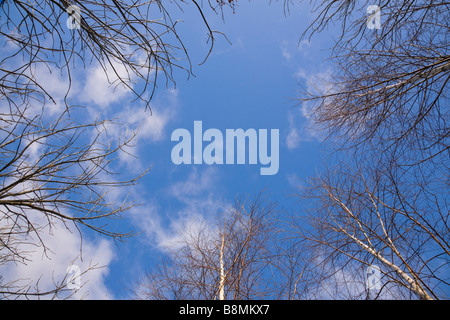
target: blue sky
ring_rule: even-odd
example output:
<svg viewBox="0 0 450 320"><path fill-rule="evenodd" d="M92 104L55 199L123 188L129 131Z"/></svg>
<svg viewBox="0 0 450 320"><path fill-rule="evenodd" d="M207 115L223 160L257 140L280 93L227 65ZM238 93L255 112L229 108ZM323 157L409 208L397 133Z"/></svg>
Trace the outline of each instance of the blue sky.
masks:
<svg viewBox="0 0 450 320"><path fill-rule="evenodd" d="M37 279L43 274L40 285L51 287L53 278L63 275L69 265L75 263L83 270L91 265L104 266L83 276L87 284L76 298L88 293L88 298L128 298L132 296L129 291L165 250L167 246L176 245L179 240L179 231L215 217L226 209L238 194L255 194L264 189L271 199L288 211L302 211L290 196L300 180L306 178L318 171L323 149L321 136L308 128L308 105L297 106L295 99L300 85L311 88L317 76L325 76L332 71L326 60L331 52L333 30L315 36L311 42L299 39L311 19L310 8L307 4L291 6L289 15L285 15L281 2L241 1L234 15L229 9L225 13L225 19L206 10L211 29L223 32L232 44L218 34L213 51L205 63L200 65L209 50L207 33L198 13L193 6L184 12L174 11L173 18L184 20L176 25L192 60L194 77L181 70L174 70L176 86L160 83L151 105L152 113L145 111L145 104L133 101L133 95L122 87L112 88L101 67L94 63L83 68L78 65L73 68L70 103L86 106L81 115L85 120L102 119L114 119L127 125L107 127L107 137L114 139L123 138L127 129L134 130L139 129L135 147L129 150L135 157L122 153L113 168L125 176L133 176L150 167L150 172L131 188L116 190L107 196L113 201L120 201L127 196L141 205L131 209L121 220L108 221L111 229L126 232L132 230L139 234L116 245L112 240L87 231L83 236L82 259L80 255L81 238L77 231L56 225L44 237L53 247L46 257L38 250L33 254L32 261L26 265L7 267L2 272L13 277ZM214 128L224 133L226 129L279 129L279 170L276 175L260 176L260 165L176 165L171 162L171 151L176 143L171 141L171 133L180 127L193 132L194 121L202 121L204 130ZM34 75L54 97L56 103L47 105L46 110L48 117L56 116L65 109L64 96L69 83L67 77L53 66L48 69L37 65ZM123 68L117 64L116 71L123 72ZM15 50L7 45L1 50ZM104 176L112 181L117 177ZM39 146L32 152L39 153Z"/></svg>
<svg viewBox="0 0 450 320"><path fill-rule="evenodd" d="M200 219L214 216L215 210L219 211L239 193L255 194L265 188L272 199L288 210L298 210L298 206L290 196L294 187L299 183L298 178L304 179L318 170L322 151L321 138L308 128L304 109L295 102L300 83L307 87L316 75L330 73L326 60L332 43L329 33L314 38L311 42L305 40L299 43L300 35L306 27L310 16L308 6L293 6L288 16L284 15L281 5L242 2L236 10L236 14L226 14L224 22L220 16L209 15L210 27L225 33L232 45L219 35L213 51L204 65L200 65L207 51L206 30L200 26L196 18L188 15L179 27L185 39L193 65L194 76L187 80L185 71L178 71L176 88L159 88L151 106L154 116L165 118L159 139L149 139L137 147L140 165L152 165L151 170L143 179L137 189L138 198L143 205L133 210L130 226L142 234L114 248L116 257L109 266L109 271L105 284L116 298L127 297L126 287L132 287L135 282L160 254L162 246L176 240L176 227ZM225 129L280 129L279 172L272 176L260 176L259 171L260 165L174 165L170 158L171 150L177 142L170 141L171 132L179 128L185 128L193 134L194 121L202 121L203 129L216 128L225 133Z"/></svg>
<svg viewBox="0 0 450 320"><path fill-rule="evenodd" d="M58 61L49 65L37 64L24 72L43 85L55 101L45 105L45 120L53 120L65 110L67 104L84 106L81 112L71 114L72 119L91 123L97 119L113 119L114 123L105 124L101 142L122 140L137 131L135 145L121 153L109 169L119 175L102 174L99 178L112 182L133 177L148 169L148 173L135 186L114 189L104 197L108 201L119 203L126 198L139 204L124 214L122 219L102 221L108 223L110 230L121 232L135 231L137 235L119 243L88 230L83 229L83 237L74 227L55 221L50 229L43 218L30 213L32 224L42 225L42 241L50 246L48 251L33 246L33 235L27 235L22 249L28 252L29 261L25 264L0 264L0 275L6 279L39 279L41 290L52 289L54 280L63 278L69 265L76 264L83 271L93 266L100 267L82 275L83 288L73 298L110 299L124 299L133 297L131 290L150 268L171 248L180 247L182 232L199 229L202 225L213 224L232 204L236 196L257 194L263 190L284 212L302 214L302 206L291 196L296 188L302 188L302 180L318 173L328 148L323 142L323 133L312 130L308 121L311 104L296 104L300 88L330 90L319 78L326 79L334 70L329 61L334 35L339 36L341 24L330 23L325 31L314 35L311 40L299 38L314 17L308 2L292 4L288 15L283 9L283 1L262 1L239 1L234 14L228 7L223 16L214 14L205 4L204 12L211 29L222 32L225 36L216 33L216 43L206 62L202 64L209 50L208 33L195 6L185 4L183 13L176 5L165 3L174 21L178 20L177 31L187 49L192 65L192 75L181 69L174 69L175 85L160 78L155 95L150 104L151 112L123 86L110 86L115 79L113 69L107 69L109 79L97 61L84 65L75 63L71 68L72 83ZM260 175L262 164L206 165L174 165L170 155L177 142L171 141L171 134L178 129L187 129L193 137L195 121L202 121L204 131L211 128L219 130L224 136L227 129L279 130L279 171L274 175ZM1 38L2 57L17 51L17 46ZM30 161L36 160L43 151L41 146L35 144L27 150ZM0 63L10 68L23 66L21 55ZM53 35L43 34L42 44L52 48ZM126 70L122 64L113 63L117 74L127 77ZM9 111L7 103L0 98L0 114L7 115ZM32 105L27 111L32 115L41 113L41 105ZM352 18L365 17L365 7L352 12ZM131 76L132 87L138 91L144 85ZM67 39L77 35L62 28ZM84 138L92 139L96 132L85 132ZM355 276L350 272L337 275L345 278ZM188 66L184 57L179 55L181 65ZM0 13L0 25L4 22Z"/></svg>

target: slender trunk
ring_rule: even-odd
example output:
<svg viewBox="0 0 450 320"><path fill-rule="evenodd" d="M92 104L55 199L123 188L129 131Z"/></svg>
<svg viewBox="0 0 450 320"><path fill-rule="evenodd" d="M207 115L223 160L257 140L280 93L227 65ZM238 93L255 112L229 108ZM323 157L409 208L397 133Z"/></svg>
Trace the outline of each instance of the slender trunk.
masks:
<svg viewBox="0 0 450 320"><path fill-rule="evenodd" d="M221 244L220 251L220 274L219 293L219 300L224 300L225 298L224 288L225 282L225 275L223 258L225 239L225 234L223 231Z"/></svg>

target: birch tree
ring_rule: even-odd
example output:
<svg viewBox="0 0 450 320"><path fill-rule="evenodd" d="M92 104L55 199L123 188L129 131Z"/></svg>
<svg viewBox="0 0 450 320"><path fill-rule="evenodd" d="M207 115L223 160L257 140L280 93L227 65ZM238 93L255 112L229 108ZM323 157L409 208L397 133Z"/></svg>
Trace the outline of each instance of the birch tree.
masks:
<svg viewBox="0 0 450 320"><path fill-rule="evenodd" d="M314 251L320 253L321 258L315 257L308 272L317 272L321 277L313 277L308 285L316 290L320 290L318 284L326 282L334 276L331 272L321 273L317 270L334 270L351 274L354 280L359 275L360 281L359 286L353 284L352 294L344 298L412 298L427 299L448 298L448 271L450 260L448 219L449 219L448 203L439 190L430 185L417 185L408 181L409 177L397 177L390 168L370 168L366 165L343 164L310 181L309 188L301 193L302 197L310 203L309 225L311 230L297 224L297 230ZM380 285L375 292L365 285L367 267L374 265L380 266ZM349 284L341 283L340 287L341 293Z"/></svg>
<svg viewBox="0 0 450 320"><path fill-rule="evenodd" d="M367 23L373 18L365 13L371 2L331 1L317 1L316 6L316 18L304 35L312 36L334 23L340 26L339 37L333 50L334 67L329 79L316 87L301 91L300 103L307 103L311 125L327 134L327 140L335 151L327 162L339 163L325 168L324 172L310 180L309 188L298 192L311 201L310 229L297 225L300 237L316 249L309 275L302 280L317 291L322 283L338 271L362 275L370 264L380 265L383 276L382 286L372 298L407 298L430 299L448 298L449 291L447 274L449 259L448 201L449 111L448 107L449 55L449 4L443 1L378 1L381 17L380 28L369 28ZM346 298L368 298L367 287L360 287L358 292L350 290ZM339 284L340 293L348 289L349 282Z"/></svg>
<svg viewBox="0 0 450 320"><path fill-rule="evenodd" d="M137 286L135 291L138 298L143 299L198 299L219 300L260 299L277 296L281 290L277 286L279 279L275 276L277 269L278 254L274 240L276 236L276 206L261 195L250 201L246 198L238 199L230 211L211 225L206 225L202 228L194 230L187 230L183 235L183 241L180 248L172 249L169 254L165 256L158 265L151 269Z"/></svg>

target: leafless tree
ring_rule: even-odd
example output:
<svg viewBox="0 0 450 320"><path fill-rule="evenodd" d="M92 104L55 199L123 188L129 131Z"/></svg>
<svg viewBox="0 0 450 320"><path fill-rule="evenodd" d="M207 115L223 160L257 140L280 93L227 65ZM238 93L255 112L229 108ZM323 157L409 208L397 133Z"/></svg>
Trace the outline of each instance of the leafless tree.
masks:
<svg viewBox="0 0 450 320"><path fill-rule="evenodd" d="M449 219L448 203L439 190L434 189L432 185L418 185L408 177L395 176L396 171L388 167L375 168L356 164L351 165L345 164L312 179L307 190L303 190L301 194L309 203L309 229L303 227L298 220L296 227L304 242L309 244L314 261L309 276L301 280L317 285L332 278L338 270L340 275L350 275L353 281L359 276L359 286L353 285L351 292L346 298L367 298L370 291L365 284L367 267L373 264L379 266L382 274L380 288L371 296L383 298L414 298L427 299L448 298L448 288L449 284L448 271L450 260L448 219ZM340 284L340 294L351 286L348 281ZM321 270L323 277L311 277L312 273L321 274Z"/></svg>
<svg viewBox="0 0 450 320"><path fill-rule="evenodd" d="M141 176L134 177L128 180L121 180L113 175L111 163L118 155L122 148L130 147L134 138L134 133L125 136L123 141L115 142L105 138L107 121L97 121L86 124L78 123L65 112L61 115L50 119L33 108L18 108L14 110L8 108L0 118L0 266L10 263L23 264L28 262L30 252L39 249L46 256L49 244L44 241L43 233L51 231L53 225L64 226L69 230L78 229L80 234L85 227L119 241L130 234L116 231L108 226L108 218L117 218L133 204L125 199L115 199L108 194L117 188L133 185ZM0 292L6 297L23 296L31 296L46 293L18 287L16 279L3 279ZM61 288L57 287L52 292L57 293ZM61 284L65 281L54 280ZM74 107L69 109L74 114Z"/></svg>
<svg viewBox="0 0 450 320"><path fill-rule="evenodd" d="M54 100L45 83L37 81L33 73L36 66L57 67L71 82L74 67L85 67L94 62L99 63L105 71L110 70L109 78L116 79L111 85L115 86L122 85L134 92L136 98L149 102L157 85L157 79L161 73L167 82L174 82L173 73L174 68L183 68L190 74L192 67L187 50L177 30L178 20L171 19L173 12L190 4L198 11L199 17L204 23L209 37L211 50L217 33L210 28L200 5L195 0L187 1L164 1L154 0L142 2L117 0L91 1L58 1L48 0L26 1L2 1L0 9L0 36L1 46L7 49L0 59L0 94L12 103L17 103L16 97L25 102L38 100L42 102ZM222 10L223 6L234 6L234 1L211 0L207 2L211 9L217 12ZM124 68L125 72L116 71L118 65ZM66 93L66 99L71 89L70 84ZM134 84L140 80L139 90ZM179 61L184 56L186 62ZM150 89L151 95L145 95Z"/></svg>
<svg viewBox="0 0 450 320"><path fill-rule="evenodd" d="M448 226L448 177L449 135L448 82L450 78L449 31L448 3L441 1L378 1L382 14L381 29L368 29L366 9L371 2L337 1L318 1L316 5L317 17L305 34L310 36L335 22L341 22L340 35L333 50L334 69L329 79L319 82L316 88L302 91L301 102L309 104L311 125L326 132L336 151L331 158L339 163L310 181L310 188L300 192L314 205L309 220L310 229L296 224L301 239L311 247L311 268L303 283L316 291L326 280L337 274L358 274L362 284L367 265L378 264L384 276L383 285L376 297L433 299L448 298L449 231ZM338 284L338 297L347 289L347 298L369 298L365 286L349 289L349 280Z"/></svg>
<svg viewBox="0 0 450 320"><path fill-rule="evenodd" d="M331 19L337 15L344 20L343 33L334 49L336 55L332 60L336 67L328 81L314 92L305 92L301 102L313 102L311 109L312 122L333 136L338 136L347 142L346 147L354 147L365 144L377 148L377 152L385 152L389 149L396 149L400 152L413 152L415 160L405 163L409 165L448 153L448 146L445 142L448 137L447 85L449 78L450 65L448 43L449 28L448 3L439 1L381 1L382 23L380 30L371 30L367 28L365 18L358 19L352 23L348 22L350 10L355 8L356 2L346 1L320 2L321 11L317 21L319 25L313 29L318 30ZM363 2L357 6L363 13L369 2ZM399 146L406 146L399 150Z"/></svg>
<svg viewBox="0 0 450 320"><path fill-rule="evenodd" d="M292 280L296 277L291 274L279 272L281 264L278 263L286 250L280 250L278 241L275 241L277 234L276 206L260 194L252 201L238 199L230 211L211 225L205 225L195 230L184 230L181 246L171 250L169 254L165 255L159 264L150 270L138 285L135 291L137 297L143 299L207 299L211 300L279 298L283 295L287 297L289 290L286 279Z"/></svg>

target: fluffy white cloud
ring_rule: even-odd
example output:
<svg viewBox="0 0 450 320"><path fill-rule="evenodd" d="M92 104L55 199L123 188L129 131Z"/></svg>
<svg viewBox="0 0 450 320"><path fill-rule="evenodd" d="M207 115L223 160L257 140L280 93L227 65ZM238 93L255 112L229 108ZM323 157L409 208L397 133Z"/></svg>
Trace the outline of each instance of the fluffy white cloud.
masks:
<svg viewBox="0 0 450 320"><path fill-rule="evenodd" d="M118 114L117 119L125 119L128 128L137 132L139 140L143 140L151 142L159 141L163 138L164 130L173 113L173 109L171 107L163 108L153 108L151 113L143 108L132 108L128 107Z"/></svg>
<svg viewBox="0 0 450 320"><path fill-rule="evenodd" d="M162 141L164 139L169 140L166 130L168 123L176 116L176 107L178 103L177 94L177 90L167 90L163 96L165 101L155 99L150 106L152 110L146 110L144 105L131 106L127 106L115 113L111 112L107 116L114 121L106 125L107 134L102 138L107 139L111 139L115 142L120 141L124 141L136 135L130 145L124 146L119 154L119 161L126 166L129 172L136 173L140 172L148 167L148 163L142 163L142 159L138 155L142 154L144 150L148 150L150 144Z"/></svg>
<svg viewBox="0 0 450 320"><path fill-rule="evenodd" d="M131 82L125 66L117 63L105 68L98 64L89 68L85 73L85 85L79 97L81 102L88 103L93 103L101 108L105 108L112 104L121 100L130 92L130 89L120 82L120 79L122 79L131 85Z"/></svg>
<svg viewBox="0 0 450 320"><path fill-rule="evenodd" d="M229 209L230 205L222 200L218 194L216 186L219 180L218 171L212 167L201 171L194 167L189 176L185 179L174 183L166 189L166 194L169 199L180 204L178 208L174 210L169 210L160 206L156 200L149 200L143 207L133 209L131 215L136 226L139 226L144 233L151 244L161 250L178 248L184 245L186 237L196 234L201 231L206 232L210 231L218 214Z"/></svg>
<svg viewBox="0 0 450 320"><path fill-rule="evenodd" d="M169 189L169 193L171 194L179 200L188 201L191 197L199 195L206 191L210 190L214 187L217 176L217 170L212 167L208 167L203 171L199 173L199 169L193 167L192 171L187 179L183 181L179 181L174 183Z"/></svg>
<svg viewBox="0 0 450 320"><path fill-rule="evenodd" d="M288 116L288 123L289 121L288 132L286 138L286 145L290 150L297 149L301 143L316 140L322 141L324 138L324 133L316 128L312 118L312 102L302 102L299 107L289 111ZM331 71L316 73L309 73L300 67L294 75L297 79L306 82L306 90L311 93L320 93L324 94L333 92L337 89L331 84Z"/></svg>
<svg viewBox="0 0 450 320"><path fill-rule="evenodd" d="M37 286L40 293L55 289L55 284L67 284L67 272L69 267L73 265L78 266L81 272L80 280L81 288L64 294L61 298L73 292L72 299L104 299L113 298L111 294L105 285L105 277L108 273L108 265L114 257L112 242L103 239L95 241L83 238L83 244L79 232L69 225L64 225L61 221L53 219L51 225L47 223L47 219L37 212L28 212L28 218L32 220L35 227L42 226L39 230L39 240L35 233L30 233L22 238L17 247L26 259L24 262L10 262L0 266L0 271L3 283L16 281L15 285L19 287L31 287L30 292L34 292ZM52 294L40 298L52 298ZM45 244L45 248L41 243Z"/></svg>

